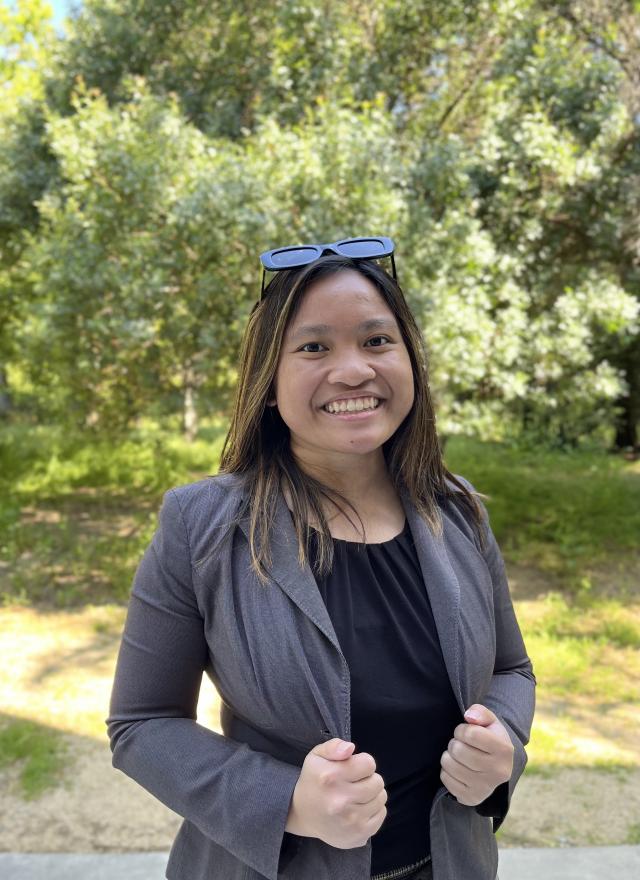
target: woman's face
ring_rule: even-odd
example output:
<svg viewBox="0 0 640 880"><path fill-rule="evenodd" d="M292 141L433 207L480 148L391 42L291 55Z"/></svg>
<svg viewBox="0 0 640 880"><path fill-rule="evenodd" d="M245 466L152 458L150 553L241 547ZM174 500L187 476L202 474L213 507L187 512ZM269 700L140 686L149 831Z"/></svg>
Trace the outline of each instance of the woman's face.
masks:
<svg viewBox="0 0 640 880"><path fill-rule="evenodd" d="M298 313L285 332L275 379L275 398L280 415L289 428L292 453L303 462L340 469L362 463L363 456L379 463L383 443L391 437L410 411L414 401L414 385L410 358L394 316L379 292L371 282L357 271L344 270L314 282L305 292ZM350 418L328 413L322 407L336 398L354 398L375 396L382 401L374 411ZM327 325L325 329L304 329L306 325ZM363 326L375 320L382 322L378 325Z"/></svg>

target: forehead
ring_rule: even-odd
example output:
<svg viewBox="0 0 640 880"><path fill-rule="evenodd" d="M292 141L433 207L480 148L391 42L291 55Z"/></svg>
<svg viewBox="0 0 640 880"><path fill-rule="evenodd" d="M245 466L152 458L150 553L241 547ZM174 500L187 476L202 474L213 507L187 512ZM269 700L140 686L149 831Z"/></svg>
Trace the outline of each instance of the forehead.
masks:
<svg viewBox="0 0 640 880"><path fill-rule="evenodd" d="M293 339L311 332L328 334L340 330L384 330L397 329L398 325L392 312L381 293L370 280L358 272L349 269L318 280L303 293L299 306L287 329L287 336Z"/></svg>

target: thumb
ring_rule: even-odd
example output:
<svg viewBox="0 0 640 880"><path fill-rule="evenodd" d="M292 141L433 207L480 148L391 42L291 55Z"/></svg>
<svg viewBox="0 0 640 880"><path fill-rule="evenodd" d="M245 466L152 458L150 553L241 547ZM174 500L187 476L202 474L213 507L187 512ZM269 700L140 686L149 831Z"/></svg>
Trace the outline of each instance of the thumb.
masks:
<svg viewBox="0 0 640 880"><path fill-rule="evenodd" d="M325 742L320 743L313 748L313 753L330 760L343 760L351 756L355 746L352 742L346 741L339 738L333 738Z"/></svg>
<svg viewBox="0 0 640 880"><path fill-rule="evenodd" d="M464 719L470 723L485 727L489 726L498 720L495 714L482 704L474 703L464 712Z"/></svg>

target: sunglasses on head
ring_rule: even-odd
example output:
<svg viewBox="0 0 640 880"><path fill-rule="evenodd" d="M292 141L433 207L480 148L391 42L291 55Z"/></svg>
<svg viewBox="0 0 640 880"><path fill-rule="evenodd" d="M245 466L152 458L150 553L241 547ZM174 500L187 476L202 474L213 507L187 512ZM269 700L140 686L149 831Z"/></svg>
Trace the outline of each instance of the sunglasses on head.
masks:
<svg viewBox="0 0 640 880"><path fill-rule="evenodd" d="M278 271L300 267L308 264L318 259L328 253L333 253L356 260L373 259L390 256L391 260L394 280L397 280L395 264L393 255L395 248L393 241L387 237L381 237L354 238L346 239L331 243L319 244L307 244L277 248L264 252L260 257L263 267L262 287L260 300L264 299L264 284L266 271Z"/></svg>

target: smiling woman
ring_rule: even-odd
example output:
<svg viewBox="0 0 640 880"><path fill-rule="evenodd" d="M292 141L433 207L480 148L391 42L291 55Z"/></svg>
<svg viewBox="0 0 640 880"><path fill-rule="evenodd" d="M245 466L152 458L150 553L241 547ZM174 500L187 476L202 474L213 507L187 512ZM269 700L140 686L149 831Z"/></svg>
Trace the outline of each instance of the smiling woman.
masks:
<svg viewBox="0 0 640 880"><path fill-rule="evenodd" d="M363 513L385 510L392 487L383 452L383 444L393 436L413 407L414 389L412 364L398 324L391 310L372 282L360 272L348 269L316 279L308 288L296 315L285 332L274 384L274 395L267 405L277 406L278 414L288 427L291 454L302 470L346 495L355 508ZM312 324L319 314L331 323ZM383 327L389 335L370 335ZM396 509L402 510L396 496ZM326 411L329 403L333 412Z"/></svg>
<svg viewBox="0 0 640 880"><path fill-rule="evenodd" d="M535 679L515 616L501 556L479 495L467 481L445 469L437 437L424 342L399 285L371 255L393 257L393 241L380 237L267 251L265 267L276 273L251 312L241 346L237 395L217 475L166 492L157 533L135 576L107 721L114 763L184 819L166 868L168 880L400 880L496 880L495 832L507 813L513 789L523 771L534 706ZM221 696L221 735L195 723L198 692L205 671Z"/></svg>

